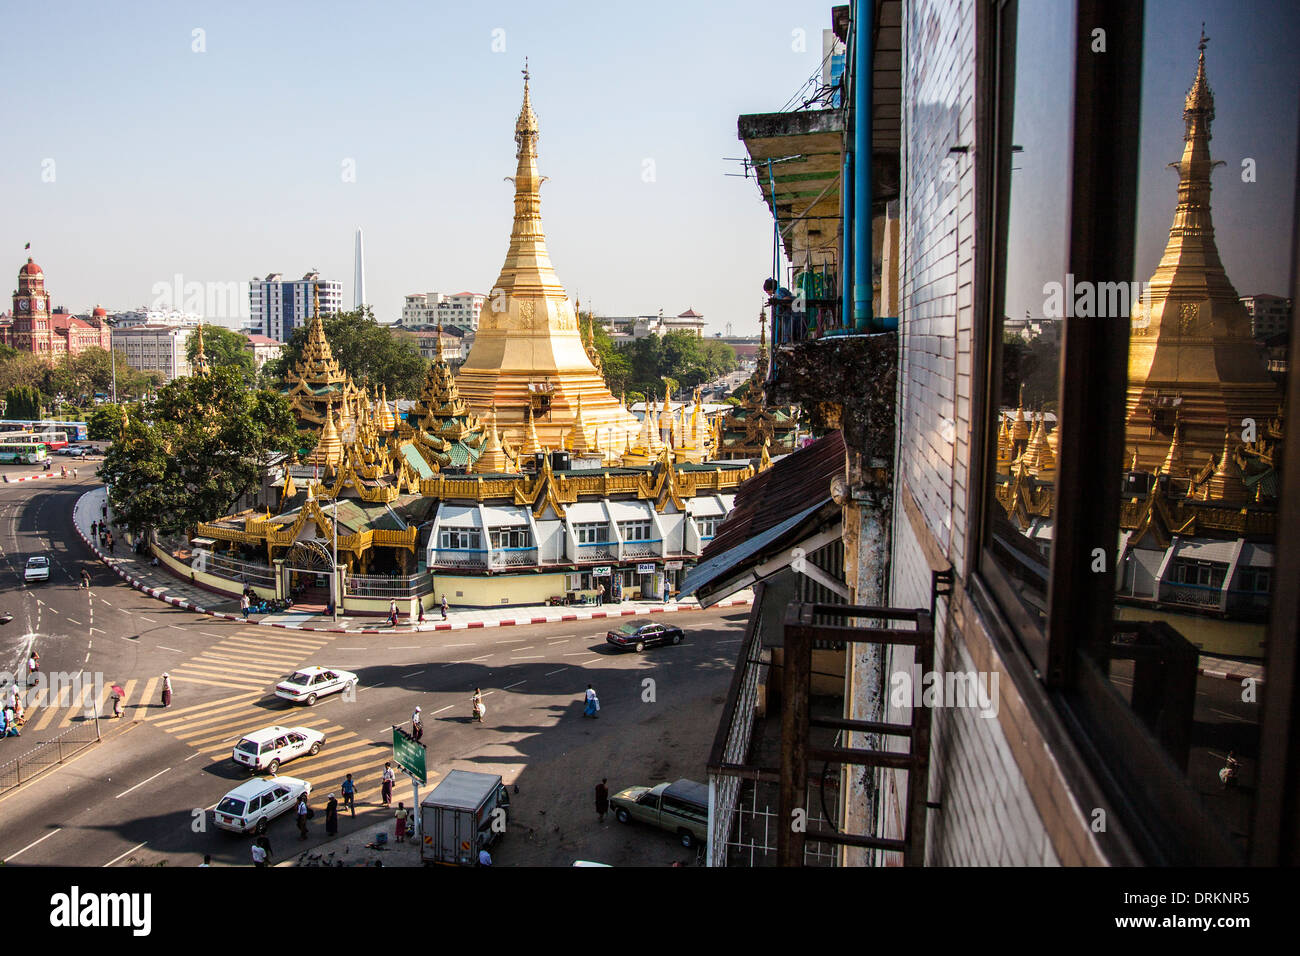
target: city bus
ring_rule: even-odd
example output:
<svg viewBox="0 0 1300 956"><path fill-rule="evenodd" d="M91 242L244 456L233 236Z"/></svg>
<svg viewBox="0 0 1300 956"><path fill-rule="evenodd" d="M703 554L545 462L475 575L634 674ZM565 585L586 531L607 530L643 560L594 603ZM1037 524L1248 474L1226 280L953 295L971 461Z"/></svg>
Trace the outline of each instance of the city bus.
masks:
<svg viewBox="0 0 1300 956"><path fill-rule="evenodd" d="M38 432L0 432L0 441L12 444L33 445L43 445L49 452L65 447L69 444L66 433L58 430L47 430Z"/></svg>
<svg viewBox="0 0 1300 956"><path fill-rule="evenodd" d="M22 442L0 441L0 463L40 464L49 459L49 452L44 444L32 442Z"/></svg>
<svg viewBox="0 0 1300 956"><path fill-rule="evenodd" d="M86 422L66 420L0 420L0 432L13 431L41 432L51 430L63 431L72 441L79 442L88 440L88 426Z"/></svg>

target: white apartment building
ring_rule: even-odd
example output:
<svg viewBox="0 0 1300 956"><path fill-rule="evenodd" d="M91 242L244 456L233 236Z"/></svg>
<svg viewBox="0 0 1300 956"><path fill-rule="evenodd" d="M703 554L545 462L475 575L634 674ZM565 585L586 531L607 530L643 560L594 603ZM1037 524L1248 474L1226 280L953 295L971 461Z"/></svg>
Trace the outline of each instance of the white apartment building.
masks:
<svg viewBox="0 0 1300 956"><path fill-rule="evenodd" d="M250 281L250 327L258 334L283 342L287 341L295 328L307 324L312 314L314 289L319 289L321 315L342 312L342 283L337 281L321 279L318 272L310 271L299 280L284 280L280 273L272 273L261 279L255 278Z"/></svg>
<svg viewBox="0 0 1300 956"><path fill-rule="evenodd" d="M197 326L203 321L201 316L192 312L185 312L175 309L150 309L142 305L141 308L114 313L109 317L112 324L120 328L139 326L157 326L190 327Z"/></svg>
<svg viewBox="0 0 1300 956"><path fill-rule="evenodd" d="M1250 317L1252 328L1252 337L1262 340L1290 331L1292 314L1292 299L1265 293L1241 297L1241 301Z"/></svg>
<svg viewBox="0 0 1300 956"><path fill-rule="evenodd" d="M685 331L703 339L705 322L704 316L692 308L674 317L665 317L661 308L657 314L626 316L595 316L615 344L624 344L645 338L652 334L665 335L671 332Z"/></svg>
<svg viewBox="0 0 1300 956"><path fill-rule="evenodd" d="M195 330L190 326L160 325L140 325L136 326L114 328L111 333L112 349L123 353L129 366L140 371L158 371L168 383L176 378L190 375L192 371L187 355L188 340Z"/></svg>
<svg viewBox="0 0 1300 956"><path fill-rule="evenodd" d="M406 294L400 325L437 325L452 326L470 332L477 332L479 315L487 297L481 294L466 292L452 294L428 293Z"/></svg>

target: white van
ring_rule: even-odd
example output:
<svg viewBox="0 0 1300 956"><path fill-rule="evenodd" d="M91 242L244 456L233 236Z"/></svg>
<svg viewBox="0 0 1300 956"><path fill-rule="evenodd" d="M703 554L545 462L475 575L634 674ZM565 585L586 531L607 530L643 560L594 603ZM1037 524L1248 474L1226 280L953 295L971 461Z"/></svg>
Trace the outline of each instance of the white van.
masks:
<svg viewBox="0 0 1300 956"><path fill-rule="evenodd" d="M277 772L281 764L301 756L318 754L326 739L323 733L304 727L285 728L279 725L256 731L242 738L233 748L232 757L235 762L248 767L251 774L265 769L273 774Z"/></svg>
<svg viewBox="0 0 1300 956"><path fill-rule="evenodd" d="M254 779L246 782L225 795L214 810L214 823L219 828L237 833L264 833L270 821L281 814L294 809L301 795L311 793L311 784L306 781L286 776Z"/></svg>

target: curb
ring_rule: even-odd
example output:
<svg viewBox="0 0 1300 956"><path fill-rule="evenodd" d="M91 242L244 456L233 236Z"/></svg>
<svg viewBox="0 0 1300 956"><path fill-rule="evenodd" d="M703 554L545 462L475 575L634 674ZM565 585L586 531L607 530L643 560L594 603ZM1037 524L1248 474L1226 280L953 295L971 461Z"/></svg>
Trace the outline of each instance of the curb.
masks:
<svg viewBox="0 0 1300 956"><path fill-rule="evenodd" d="M3 476L4 483L16 483L34 480L58 478L63 476L53 473L30 475L17 478L13 478L8 475Z"/></svg>
<svg viewBox="0 0 1300 956"><path fill-rule="evenodd" d="M1253 680L1258 684L1262 684L1266 681L1262 674L1243 674L1230 671L1217 670L1199 666L1197 672L1199 676L1222 679L1240 682L1248 680Z"/></svg>
<svg viewBox="0 0 1300 956"><path fill-rule="evenodd" d="M706 608L695 605L680 605L625 609L616 612L602 611L562 614L557 617L533 617L504 620L478 620L438 623L431 626L381 630L373 628L350 630L344 627L325 627L250 620L246 622L260 626L294 630L359 635L404 634L477 628L515 626L588 620L612 617L642 616L651 614L696 611L739 606L750 606L754 602L752 598L723 601ZM111 560L83 532L76 520L76 511L82 499L94 492L86 492L74 506L74 527L83 542L103 564L107 566L131 587L153 598L186 610L218 619L241 622L242 615L212 611L182 599L168 596L162 590L148 585L129 574Z"/></svg>

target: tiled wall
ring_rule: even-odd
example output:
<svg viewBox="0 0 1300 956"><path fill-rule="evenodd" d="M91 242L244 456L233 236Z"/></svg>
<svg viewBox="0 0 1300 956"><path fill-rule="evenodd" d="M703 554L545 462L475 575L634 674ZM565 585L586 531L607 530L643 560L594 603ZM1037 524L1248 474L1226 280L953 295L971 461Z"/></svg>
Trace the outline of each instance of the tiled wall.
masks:
<svg viewBox="0 0 1300 956"><path fill-rule="evenodd" d="M901 252L899 482L891 558L891 604L907 608L930 605L930 562L918 533L929 536L930 551L945 555L960 579L966 573L967 495L970 454L975 212L975 0L913 0L904 4L903 123ZM981 716L974 708L935 708L929 799L941 805L929 813L926 858L930 865L1053 865L1059 860L1000 719ZM978 660L995 662L983 633L961 634L951 627L943 601L936 614L936 655L938 669L977 670L968 641L980 642ZM894 830L900 816L887 799L882 809L885 831ZM900 500L909 493L919 507L919 533ZM900 773L883 788L904 798L907 777ZM907 710L891 706L885 720L905 722ZM999 680L1001 696L1015 695L1009 680Z"/></svg>

